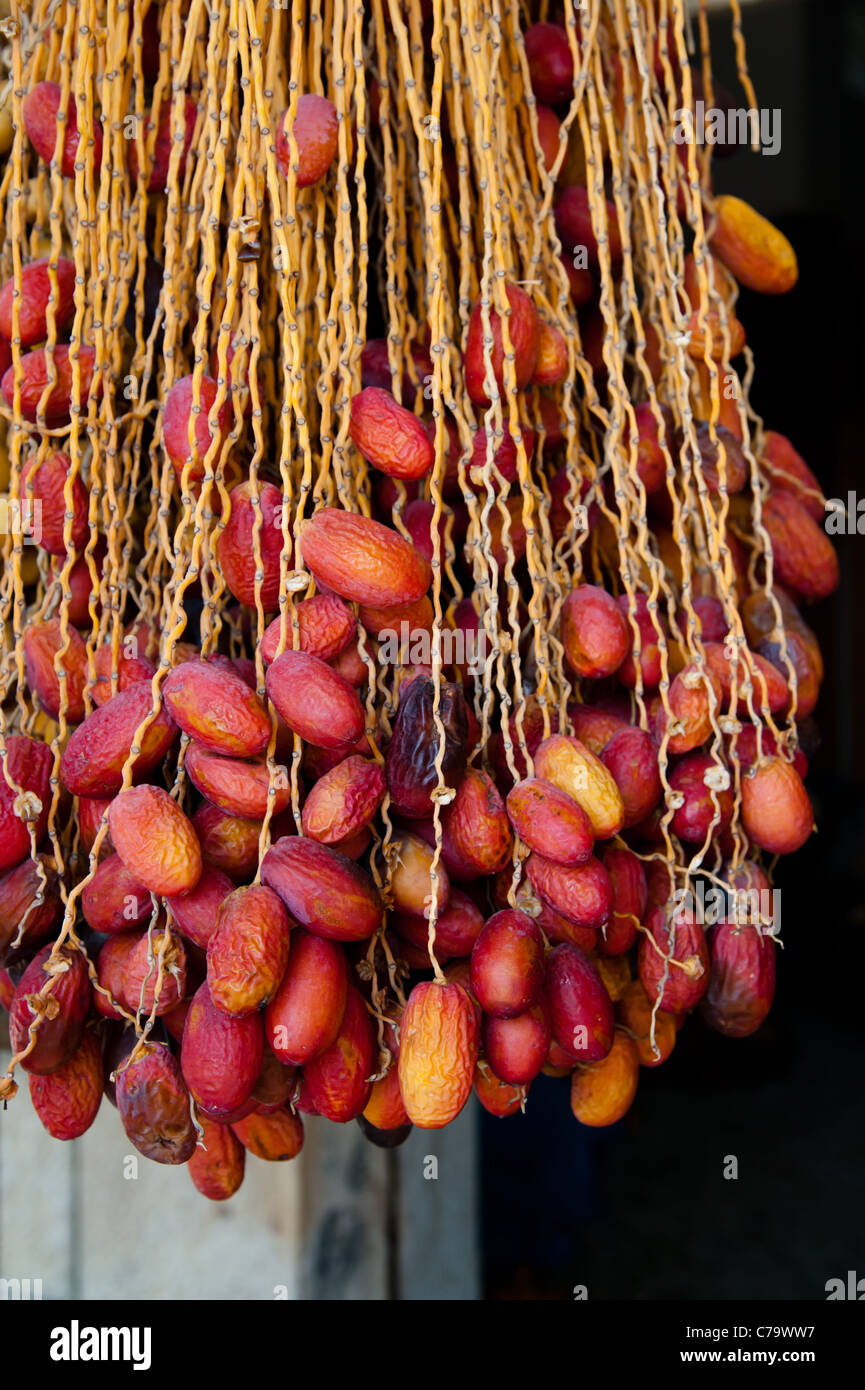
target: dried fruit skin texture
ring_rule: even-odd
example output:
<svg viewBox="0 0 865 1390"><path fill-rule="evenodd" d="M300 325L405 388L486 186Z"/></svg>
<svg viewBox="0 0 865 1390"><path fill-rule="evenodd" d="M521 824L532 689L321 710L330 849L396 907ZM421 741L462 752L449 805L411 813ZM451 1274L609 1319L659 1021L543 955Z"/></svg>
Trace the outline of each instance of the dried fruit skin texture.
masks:
<svg viewBox="0 0 865 1390"><path fill-rule="evenodd" d="M249 1097L260 1072L264 1046L261 1019L255 1014L239 1018L229 1016L215 1008L206 983L197 990L186 1018L181 1049L181 1063L184 1080L194 1098L213 1118L231 1118Z"/></svg>
<svg viewBox="0 0 865 1390"><path fill-rule="evenodd" d="M420 599L429 587L431 576L429 565L397 532L369 518L325 507L302 526L301 540L304 561L314 575L344 599L379 607L391 607Z"/></svg>
<svg viewBox="0 0 865 1390"><path fill-rule="evenodd" d="M168 674L163 686L163 694L167 708L179 727L207 749L231 756L254 757L266 749L270 735L270 722L263 703L238 675L204 661L192 661L181 664Z"/></svg>
<svg viewBox="0 0 865 1390"><path fill-rule="evenodd" d="M369 874L340 852L310 840L296 837L285 837L269 848L262 862L262 880L279 895L293 918L314 933L338 941L365 940L379 926L383 909L379 894Z"/></svg>
<svg viewBox="0 0 865 1390"><path fill-rule="evenodd" d="M119 1071L116 1083L117 1106L127 1137L144 1156L160 1163L173 1165L187 1162L194 1152L196 1137L189 1109L189 1098L178 1063L166 1047L160 1044L146 1043L139 1057Z"/></svg>
<svg viewBox="0 0 865 1390"><path fill-rule="evenodd" d="M457 984L425 983L414 986L402 1018L399 1069L400 1087L408 1118L419 1128L442 1128L462 1110L471 1092L478 1049L478 1029L473 1005L465 989Z"/></svg>
<svg viewBox="0 0 865 1390"><path fill-rule="evenodd" d="M291 923L279 897L269 888L259 885L235 890L221 905L216 930L210 939L207 950L207 976L212 1000L216 1007L232 1016L241 1017L262 1008L275 994L283 977L289 957Z"/></svg>
<svg viewBox="0 0 865 1390"><path fill-rule="evenodd" d="M102 1098L103 1084L103 1068L100 1044L93 1029L86 1030L79 1047L68 1060L50 1075L30 1075L29 1080L30 1094L33 1105L43 1125L54 1138L68 1140L80 1137L93 1123Z"/></svg>
<svg viewBox="0 0 865 1390"><path fill-rule="evenodd" d="M188 1169L192 1182L202 1195L213 1201L227 1200L239 1189L243 1180L245 1164L245 1150L230 1127L203 1117L198 1117L203 1129L203 1145L197 1145L188 1162Z"/></svg>
<svg viewBox="0 0 865 1390"><path fill-rule="evenodd" d="M347 993L346 961L341 947L336 943L314 935L299 927L293 930L289 962L277 993L267 1006L265 1014L265 1030L269 1045L281 1062L303 1066L330 1047L337 1037L344 1016Z"/></svg>
<svg viewBox="0 0 865 1390"><path fill-rule="evenodd" d="M317 1112L333 1122L346 1123L361 1114L369 1100L371 1084L369 1079L375 1071L375 1042L371 1020L362 997L354 987L349 986L347 993L345 1010L336 1040L304 1067L304 1093L314 1104Z"/></svg>
<svg viewBox="0 0 865 1390"><path fill-rule="evenodd" d="M145 785L124 790L112 801L108 814L112 840L127 869L150 891L162 895L171 895L192 890L201 876L202 866L200 845L192 824L168 794L160 788Z"/></svg>
<svg viewBox="0 0 865 1390"><path fill-rule="evenodd" d="M715 204L716 225L711 240L712 250L745 287L759 292L774 294L785 293L795 285L799 274L796 256L787 238L767 220L741 199L728 195L717 197Z"/></svg>
<svg viewBox="0 0 865 1390"><path fill-rule="evenodd" d="M34 957L19 980L10 1010L9 1025L10 1043L14 1053L24 1049L29 1045L29 1030L41 1012L41 1019L35 1033L35 1046L20 1064L26 1071L40 1075L48 1075L66 1063L79 1046L91 1000L91 988L84 956L72 948L64 945L50 961L52 947L49 943ZM52 994L40 1002L37 997L50 978L47 972L57 972Z"/></svg>
<svg viewBox="0 0 865 1390"><path fill-rule="evenodd" d="M429 472L434 462L434 450L420 420L396 401L389 391L370 386L352 397L350 432L351 438L372 466L393 477L415 480Z"/></svg>
<svg viewBox="0 0 865 1390"><path fill-rule="evenodd" d="M303 1145L304 1132L301 1117L286 1109L281 1109L269 1114L253 1113L232 1124L232 1131L245 1150L260 1159L270 1161L287 1161L297 1156Z"/></svg>

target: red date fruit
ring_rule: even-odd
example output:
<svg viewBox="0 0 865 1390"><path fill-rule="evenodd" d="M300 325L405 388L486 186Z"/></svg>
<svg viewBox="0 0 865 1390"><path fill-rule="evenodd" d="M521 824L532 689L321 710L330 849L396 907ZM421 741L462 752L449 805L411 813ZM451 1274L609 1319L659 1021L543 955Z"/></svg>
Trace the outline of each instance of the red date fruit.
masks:
<svg viewBox="0 0 865 1390"><path fill-rule="evenodd" d="M631 650L632 640L629 626L616 600L602 588L588 584L580 584L570 592L565 602L562 615L562 639L567 659L578 676L596 679L610 675L620 667Z"/></svg>
<svg viewBox="0 0 865 1390"><path fill-rule="evenodd" d="M12 734L5 739L6 757L0 768L0 872L16 866L31 853L30 827L38 844L45 831L51 800L50 778L52 774L53 756L48 746L22 735Z"/></svg>
<svg viewBox="0 0 865 1390"><path fill-rule="evenodd" d="M90 881L85 884L80 898L82 912L89 926L95 931L109 935L132 930L148 920L152 911L150 891L139 882L125 865L118 854L114 853L102 860Z"/></svg>
<svg viewBox="0 0 865 1390"><path fill-rule="evenodd" d="M537 99L551 106L559 105L570 101L574 92L574 64L567 33L563 26L546 22L538 22L528 27L523 35L532 89Z"/></svg>
<svg viewBox="0 0 865 1390"><path fill-rule="evenodd" d="M41 461L34 457L23 470L19 495L23 504L32 497L34 508L34 533L37 543L51 554L66 557L64 530L67 507L65 493L71 462L69 455L56 451ZM73 549L82 548L89 536L88 510L89 500L87 489L79 475L71 480L71 511L70 542Z"/></svg>
<svg viewBox="0 0 865 1390"><path fill-rule="evenodd" d="M151 892L168 896L193 889L201 876L202 866L200 846L194 827L174 800L161 788L145 785L122 790L112 801L108 814L112 840L121 859L132 874Z"/></svg>
<svg viewBox="0 0 865 1390"><path fill-rule="evenodd" d="M265 1010L265 1027L268 1044L277 1058L283 1063L303 1066L330 1047L338 1035L345 1010L347 983L346 963L342 948L336 943L314 935L301 928L295 928L292 933L289 961L280 986Z"/></svg>
<svg viewBox="0 0 865 1390"><path fill-rule="evenodd" d="M472 950L470 980L471 990L485 1012L495 1018L512 1018L528 1009L537 999L543 979L544 967L543 937L535 922L522 911L504 910L495 914L486 922Z"/></svg>
<svg viewBox="0 0 865 1390"><path fill-rule="evenodd" d="M424 676L418 676L401 686L398 710L385 760L387 783L393 811L410 818L423 818L432 814L433 804L431 794L437 784L436 765L440 738L434 716L434 682ZM460 686L443 681L441 685L438 715L445 732L445 746L441 764L445 785L458 786L463 776L467 754L468 724L465 700Z"/></svg>
<svg viewBox="0 0 865 1390"><path fill-rule="evenodd" d="M464 957L470 954L484 924L483 914L472 899L465 893L451 885L447 908L438 915L435 924L435 952L438 957ZM388 921L400 937L424 952L428 950L429 922L422 915L405 912L395 912Z"/></svg>
<svg viewBox="0 0 865 1390"><path fill-rule="evenodd" d="M204 1131L202 1142L198 1144L188 1162L188 1170L193 1184L202 1195L213 1201L227 1200L240 1188L244 1177L245 1149L229 1126L200 1116L199 1121Z"/></svg>
<svg viewBox="0 0 865 1390"><path fill-rule="evenodd" d="M612 1047L615 1024L612 1005L596 968L579 949L566 943L554 947L547 959L545 991L549 1006L553 1039L569 1058L584 1062L599 1061L607 1055Z"/></svg>
<svg viewBox="0 0 865 1390"><path fill-rule="evenodd" d="M65 717L69 723L78 723L85 717L84 690L87 679L87 658L85 642L75 628L69 625L65 641L61 634L59 619L52 619L45 622L31 624L25 629L23 642L27 683L43 710L53 719L58 720L61 703L61 683L66 704ZM66 646L60 661L60 669L65 677L63 683L55 667L55 657Z"/></svg>
<svg viewBox="0 0 865 1390"><path fill-rule="evenodd" d="M186 954L182 940L168 928L167 938L159 926L150 931L140 932L123 961L120 1000L131 1013L140 1012L147 1018L155 1010L156 1018L173 1009L186 994ZM162 965L162 977L160 982L160 957Z"/></svg>
<svg viewBox="0 0 865 1390"><path fill-rule="evenodd" d="M37 82L24 98L22 108L25 131L38 156L47 164L53 162L57 139L58 116L62 92L59 83L48 81ZM80 135L75 97L70 94L67 106L65 127L61 142L60 171L65 179L75 179L76 166L83 167L85 159L83 148L79 150ZM101 125L94 114L92 133L93 176L98 174L102 160L103 137Z"/></svg>
<svg viewBox="0 0 865 1390"><path fill-rule="evenodd" d="M613 894L609 875L599 860L592 856L580 866L568 867L552 862L533 852L526 862L526 871L530 882L536 893L546 904L578 926L596 930L608 922L613 904Z"/></svg>
<svg viewBox="0 0 865 1390"><path fill-rule="evenodd" d="M435 457L433 446L420 419L395 400L390 391L374 387L368 387L351 398L349 435L368 462L383 473L401 479L418 480L432 469Z"/></svg>
<svg viewBox="0 0 865 1390"><path fill-rule="evenodd" d="M488 774L472 766L466 772L460 783L454 800L446 809L443 819L443 860L454 879L470 879L497 872L509 861L513 848L513 835L502 798Z"/></svg>
<svg viewBox="0 0 865 1390"><path fill-rule="evenodd" d="M18 288L18 334L21 347L26 348L45 340L48 335L47 323L49 306L53 304L55 331L62 335L71 323L74 316L75 263L62 255L55 261L56 293L52 294L50 270L51 258L45 256L22 267ZM10 342L13 340L13 301L15 293L15 281L13 276L0 288L0 334Z"/></svg>
<svg viewBox="0 0 865 1390"><path fill-rule="evenodd" d="M309 93L299 96L291 131L297 148L296 187L303 188L313 185L323 179L337 154L338 146L338 114L332 102L318 94ZM289 114L286 109L279 122L276 138L276 158L282 172L288 177L292 169L292 154L287 127Z"/></svg>
<svg viewBox="0 0 865 1390"><path fill-rule="evenodd" d="M659 769L657 744L647 731L626 726L613 734L600 753L601 760L613 776L622 798L625 812L624 827L631 828L644 820L658 803L663 791Z"/></svg>
<svg viewBox="0 0 865 1390"><path fill-rule="evenodd" d="M556 229L566 254L584 246L589 266L594 269L599 265L599 239L593 224L587 188L573 184L565 189L555 203L554 212ZM601 239L606 238L611 262L614 266L622 259L622 246L615 205L607 200L605 225L601 230Z"/></svg>
<svg viewBox="0 0 865 1390"><path fill-rule="evenodd" d="M50 378L46 348L38 348L27 353L21 362L19 408L22 419L37 425L39 409L44 412L44 426L50 430L69 425L73 400L74 360L78 362L80 411L85 414L93 382L96 365L95 349L80 345L73 360L71 345L59 344L53 350L54 379L49 391ZM15 410L15 388L14 367L10 366L4 374L0 386L6 405ZM99 399L103 392L101 376L95 389L95 398Z"/></svg>
<svg viewBox="0 0 865 1390"><path fill-rule="evenodd" d="M647 913L648 897L646 877L641 860L632 851L606 845L600 855L601 861L610 878L613 896L612 910L609 921L598 937L598 949L601 956L609 957L621 955L630 950L636 939L638 928Z"/></svg>
<svg viewBox="0 0 865 1390"><path fill-rule="evenodd" d="M163 443L180 483L185 464L189 464L188 485L192 488L201 483L206 473L204 462L213 440L209 419L217 398L218 390L217 382L207 375L202 376L198 394L198 411L195 411L194 379L191 374L177 380L168 392L165 401L162 427ZM216 433L220 443L231 427L231 404L226 397L219 410L216 419ZM211 472L215 471L219 450L219 444L211 459ZM190 446L190 418L195 415L193 434L194 445Z"/></svg>
<svg viewBox="0 0 865 1390"><path fill-rule="evenodd" d="M348 748L362 736L365 726L365 712L356 691L346 680L319 658L300 651L287 650L270 665L266 678L266 689L269 698L289 728L314 746L337 750Z"/></svg>
<svg viewBox="0 0 865 1390"><path fill-rule="evenodd" d="M304 1093L315 1107L316 1112L335 1122L345 1123L361 1114L370 1098L371 1084L369 1079L375 1071L375 1037L370 1017L362 997L352 985L347 990L345 1010L337 1037L331 1045L304 1066Z"/></svg>
<svg viewBox="0 0 865 1390"><path fill-rule="evenodd" d="M768 1015L774 998L775 978L775 942L770 935L760 933L754 925L722 922L711 932L709 982L700 1005L700 1012L711 1027L729 1037L745 1037L756 1031Z"/></svg>
<svg viewBox="0 0 865 1390"><path fill-rule="evenodd" d="M639 978L652 1005L660 998L660 1008L669 1013L685 1012L699 1002L708 985L709 955L703 931L699 924L689 921L687 911L681 910L668 919L665 908L653 908L646 921L646 930L641 936L639 951Z"/></svg>
<svg viewBox="0 0 865 1390"><path fill-rule="evenodd" d="M318 780L311 789L302 811L303 834L322 843L334 844L354 835L368 824L375 814L386 792L385 774L382 766L370 759L354 755L345 759Z"/></svg>
<svg viewBox="0 0 865 1390"><path fill-rule="evenodd" d="M69 946L60 947L51 960L52 947L51 943L41 949L29 964L19 980L10 1010L9 1025L10 1043L14 1053L28 1047L30 1027L39 1019L38 1027L34 1030L35 1044L29 1054L21 1060L21 1066L28 1072L44 1075L54 1072L70 1058L80 1044L91 999L91 990L85 955ZM39 999L40 993L52 978L55 982L51 994Z"/></svg>
<svg viewBox="0 0 865 1390"><path fill-rule="evenodd" d="M206 950L210 938L216 930L219 909L224 900L232 893L234 885L228 876L217 868L205 864L201 877L194 888L185 893L170 896L165 899L170 916L185 938L194 945Z"/></svg>
<svg viewBox="0 0 865 1390"><path fill-rule="evenodd" d="M167 1047L159 1043L146 1042L137 1058L118 1071L116 1081L116 1096L117 1106L127 1137L144 1156L163 1164L178 1164L188 1162L196 1149L196 1135L190 1112L189 1097L179 1065Z"/></svg>
<svg viewBox="0 0 865 1390"><path fill-rule="evenodd" d="M630 637L633 641L633 629L631 616L639 634L639 659L640 675L644 690L655 690L659 684L662 676L660 638L665 635L657 612L654 616L649 610L647 597L637 592L632 603L627 594L620 595L616 601L627 622ZM635 689L637 685L636 643L616 672L617 680L628 689Z"/></svg>
<svg viewBox="0 0 865 1390"><path fill-rule="evenodd" d="M33 947L41 943L63 919L63 905L59 890L59 877L48 855L40 855L35 860L28 858L0 878L0 965L13 964L20 958L31 954Z"/></svg>
<svg viewBox="0 0 865 1390"><path fill-rule="evenodd" d="M772 545L774 578L809 600L825 598L836 589L839 579L838 558L825 531L790 492L771 492L763 507L763 521Z"/></svg>
<svg viewBox="0 0 865 1390"><path fill-rule="evenodd" d="M92 1125L102 1099L104 1078L101 1046L94 1030L90 1029L85 1031L79 1046L70 1059L49 1075L32 1075L28 1078L31 1099L34 1108L45 1129L56 1139L73 1140L84 1134Z"/></svg>
<svg viewBox="0 0 865 1390"><path fill-rule="evenodd" d="M254 757L266 749L270 736L270 720L262 702L241 677L233 671L204 660L183 662L168 673L162 688L166 706L180 728L208 750L238 757Z"/></svg>
<svg viewBox="0 0 865 1390"><path fill-rule="evenodd" d="M281 491L271 483L266 482L258 486L258 506L254 502L255 490L251 482L244 482L234 487L229 495L231 510L224 529L217 539L217 554L228 589L239 602L251 608L256 606L256 587L255 530L259 529L258 542L261 557L260 600L264 613L273 612L279 605L280 563L283 546L282 518L283 500ZM256 529L257 518L261 522Z"/></svg>
<svg viewBox="0 0 865 1390"><path fill-rule="evenodd" d="M292 918L316 934L338 941L366 940L381 924L383 907L379 893L370 875L346 856L329 847L305 838L285 836L271 846L262 860L261 879L279 895Z"/></svg>
<svg viewBox="0 0 865 1390"><path fill-rule="evenodd" d="M742 779L741 786L743 827L753 843L770 854L792 854L803 845L813 831L814 819L811 803L801 778L793 765L780 756L770 756L757 763Z"/></svg>
<svg viewBox="0 0 865 1390"><path fill-rule="evenodd" d="M270 776L265 762L229 758L206 751L193 742L188 748L185 768L194 786L215 806L232 816L260 821L264 818L268 804ZM274 814L279 814L290 805L291 794L286 769L278 766L274 788L273 802Z"/></svg>
<svg viewBox="0 0 865 1390"><path fill-rule="evenodd" d="M207 978L212 1001L217 1008L234 1017L243 1017L263 1007L275 994L283 977L289 956L291 923L277 894L267 887L256 885L237 889L224 900L220 908L216 931L210 938L207 949Z"/></svg>
<svg viewBox="0 0 865 1390"><path fill-rule="evenodd" d="M234 1115L249 1098L261 1070L264 1043L261 1018L256 1013L239 1018L226 1015L214 1005L206 982L197 990L186 1018L181 1049L181 1063L184 1080L195 1100L214 1118L223 1120Z"/></svg>
<svg viewBox="0 0 865 1390"><path fill-rule="evenodd" d="M526 1097L526 1088L509 1084L498 1077L493 1073L488 1061L479 1060L476 1066L473 1081L473 1087L478 1100L487 1112L500 1118L515 1114L523 1108Z"/></svg>
<svg viewBox="0 0 865 1390"><path fill-rule="evenodd" d="M410 1121L421 1129L443 1128L461 1111L471 1093L478 1053L478 1020L475 1005L466 989L459 983L422 982L413 988L400 1023L399 1083L404 1105Z"/></svg>
<svg viewBox="0 0 865 1390"><path fill-rule="evenodd" d="M128 932L109 937L101 947L96 963L96 971L99 988L93 989L93 1006L99 1014L108 1019L122 1019L121 1009L126 1007L123 995L123 978L126 960L139 939L137 932Z"/></svg>
<svg viewBox="0 0 865 1390"><path fill-rule="evenodd" d="M324 508L300 527L304 562L319 581L342 598L374 607L393 607L418 600L426 593L431 581L431 571L428 562L395 531L370 518L332 508Z"/></svg>
<svg viewBox="0 0 865 1390"><path fill-rule="evenodd" d="M490 1017L483 1019L483 1051L497 1077L511 1085L527 1085L534 1079L545 1062L551 1041L551 1025L548 1006L545 999L541 999L519 1015L510 1018Z"/></svg>
<svg viewBox="0 0 865 1390"><path fill-rule="evenodd" d="M510 308L507 325L512 351L517 390L521 390L528 386L536 367L540 338L539 319L533 302L525 292L514 284L505 284L505 292ZM470 318L464 358L464 369L466 388L473 404L486 406L490 403L487 393L482 306L478 300L473 307ZM500 394L504 395L504 372L505 354L501 317L490 304L489 313L491 344L489 349L493 375Z"/></svg>
<svg viewBox="0 0 865 1390"><path fill-rule="evenodd" d="M136 732L151 713L153 702L150 681L136 684L117 694L99 708L92 711L72 734L61 758L60 775L67 789L75 795L100 798L111 796L122 788L123 766L130 754ZM133 761L133 776L143 777L161 762L177 735L177 727L167 711L161 709L138 740L139 752Z"/></svg>
<svg viewBox="0 0 865 1390"><path fill-rule="evenodd" d="M676 809L670 827L673 833L688 843L703 843L711 829L713 836L718 836L727 828L732 818L734 799L729 774L726 787L719 785L726 769L718 765L709 754L690 753L677 762L669 775L670 787L684 798L683 804ZM711 784L716 778L719 782L714 795L714 805Z"/></svg>
<svg viewBox="0 0 865 1390"><path fill-rule="evenodd" d="M507 796L507 812L514 830L528 846L548 859L569 866L581 864L591 855L594 839L590 820L581 806L563 791L538 777L520 782Z"/></svg>
<svg viewBox="0 0 865 1390"><path fill-rule="evenodd" d="M287 1161L297 1156L302 1148L304 1133L301 1117L284 1108L268 1113L254 1112L232 1123L232 1131L245 1150L260 1159L270 1161Z"/></svg>
<svg viewBox="0 0 865 1390"><path fill-rule="evenodd" d="M299 634L299 649L324 661L334 658L346 648L355 635L357 624L354 614L341 599L334 595L321 594L305 599L295 605ZM277 655L281 618L276 618L266 628L260 647L262 658L268 665ZM286 620L286 648L293 648L291 622Z"/></svg>
<svg viewBox="0 0 865 1390"><path fill-rule="evenodd" d="M177 124L172 97L161 102L156 123L156 133L146 188L149 193L167 192L172 147L176 140L174 130ZM179 188L183 183L188 153L192 143L197 117L197 106L191 98L186 97L183 106L183 126L182 145L177 165L176 176ZM133 139L128 142L128 167L133 184L139 180L139 169L137 141ZM148 116L145 128L145 143L149 142L154 123L152 118Z"/></svg>
<svg viewBox="0 0 865 1390"><path fill-rule="evenodd" d="M192 823L199 840L203 864L207 868L218 870L240 884L255 876L258 864L261 820L231 815L218 807L204 801L192 817Z"/></svg>

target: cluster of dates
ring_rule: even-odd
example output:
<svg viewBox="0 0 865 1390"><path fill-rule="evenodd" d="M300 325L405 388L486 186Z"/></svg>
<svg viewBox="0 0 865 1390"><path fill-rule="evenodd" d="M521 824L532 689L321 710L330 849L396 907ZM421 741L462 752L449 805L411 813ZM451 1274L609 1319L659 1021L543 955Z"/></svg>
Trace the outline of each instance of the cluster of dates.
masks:
<svg viewBox="0 0 865 1390"><path fill-rule="evenodd" d="M397 400L387 342L367 341L349 434L374 474L375 517L324 506L294 527L292 561L311 575L316 593L285 605L287 500L275 481L236 482L212 558L238 606L270 617L257 651L267 675L260 688L253 660L166 639L131 613L121 642L90 643L90 570L82 557L70 570L63 618L43 616L27 625L22 646L29 694L48 718L70 725L55 783L51 748L18 732L7 736L0 804L0 997L9 1009L11 1042L44 1125L60 1139L85 1133L106 1093L136 1148L159 1163L184 1163L206 1197L229 1198L243 1179L244 1154L286 1160L301 1150L304 1113L360 1123L382 1145L453 1121L473 1092L497 1116L517 1112L539 1072L570 1077L573 1114L586 1125L610 1125L630 1107L641 1067L663 1063L691 1009L729 1037L747 1036L766 1018L775 988L773 924L725 917L708 933L678 897L669 839L715 851L718 881L732 894L770 888L758 856L794 853L813 829L803 758L753 715L803 722L817 704L823 660L798 605L830 593L838 579L816 479L783 435L766 434L759 463L775 588L752 587L747 557L729 532L745 645L730 641L729 604L709 590L683 599L671 572L675 629L646 592L611 594L600 583L576 582L564 602L557 637L578 695L560 712L531 694L483 740L467 669L401 668L392 728L370 697L381 633L431 634L437 613L430 593L438 554L469 531L465 489L493 487L511 519L490 513L490 553L519 567L526 554L520 469L544 471L556 540L572 525L572 474L553 392L568 376L568 343L517 283L506 284L507 330L495 309L472 308L463 356L463 387L472 407L531 390L541 432L507 419L501 437L477 428L468 460L448 417L440 485L448 527L434 545L436 430L407 378ZM0 353L14 334L25 353L0 384L6 403L26 421L56 428L70 422L73 367L61 342L49 371L41 343L73 322L75 266L66 260L33 263L0 291ZM796 278L786 241L738 199L716 199L708 276L730 313L708 318L693 257L685 263L692 359L726 362L744 346L730 285L780 292ZM215 376L179 379L164 400L161 442L181 484L198 495L235 412ZM64 452L38 452L21 471L21 499L40 502L39 544L56 562L89 541L89 489ZM599 237L614 268L622 257L612 204L605 229L593 229L585 184L561 185L553 214L563 249L586 248L589 266L569 276L574 307L586 312L584 349L600 386L606 369L590 324L597 313ZM636 467L659 551L672 519L668 461L683 448L671 411L636 405ZM565 30L539 23L525 34L542 150L556 159L559 107L573 94L574 70ZM301 188L324 178L337 150L336 110L323 97L300 97L291 138L280 123L276 158ZM710 494L735 502L753 487L738 411L723 406L721 423L697 422L700 470ZM59 875L45 834L53 795L98 863L79 888ZM42 82L24 102L28 138L45 161L54 159L59 87ZM159 118L149 188L164 187L171 143L167 108ZM74 106L67 111L61 173L72 178L80 140ZM447 621L477 633L483 604L468 597ZM87 400L93 350L78 347L79 401ZM417 382L434 374L429 343L412 346ZM603 526L595 503L587 526Z"/></svg>

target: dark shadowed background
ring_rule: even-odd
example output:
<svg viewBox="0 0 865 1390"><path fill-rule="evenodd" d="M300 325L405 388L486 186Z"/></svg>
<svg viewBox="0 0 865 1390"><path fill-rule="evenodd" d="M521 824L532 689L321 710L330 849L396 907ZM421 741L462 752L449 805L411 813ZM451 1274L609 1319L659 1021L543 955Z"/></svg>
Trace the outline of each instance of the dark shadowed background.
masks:
<svg viewBox="0 0 865 1390"><path fill-rule="evenodd" d="M612 1130L590 1132L570 1115L567 1081L541 1077L534 1083L526 1116L482 1120L482 1184L486 1298L571 1299L575 1285L586 1285L589 1299L825 1299L826 1280L865 1270L865 1126L862 1122L862 1037L860 989L865 923L865 534L837 537L842 582L836 596L805 614L821 639L828 670L816 714L822 740L808 779L820 829L803 851L778 866L783 925L775 1007L764 1027L751 1039L726 1040L690 1019L668 1064L641 1074L640 1092L630 1114ZM757 362L751 402L769 427L787 434L815 471L827 497L865 496L862 468L865 421L862 152L865 133L865 6L860 1L770 0L743 6L743 24L758 106L782 109L782 147L775 158L741 150L713 164L716 191L741 195L778 224L797 248L801 279L792 293L775 299L742 291L739 311ZM711 19L713 70L741 106L728 12ZM738 1158L738 1180L724 1180L727 1155Z"/></svg>

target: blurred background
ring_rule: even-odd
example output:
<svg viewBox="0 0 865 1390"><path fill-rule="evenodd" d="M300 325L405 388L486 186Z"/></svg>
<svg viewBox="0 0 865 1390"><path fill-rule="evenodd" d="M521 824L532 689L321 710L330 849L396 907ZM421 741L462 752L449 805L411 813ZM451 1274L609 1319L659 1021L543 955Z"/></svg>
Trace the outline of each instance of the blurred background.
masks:
<svg viewBox="0 0 865 1390"><path fill-rule="evenodd" d="M810 761L809 785L820 829L803 850L777 867L783 926L775 1005L766 1024L750 1039L726 1040L694 1020L681 1032L669 1063L642 1073L637 1101L618 1127L593 1134L572 1124L566 1081L538 1077L526 1116L481 1122L484 1288L486 1298L572 1298L574 1285L586 1285L590 1299L825 1299L825 1281L857 1268L865 1275L865 1126L862 1113L862 1029L857 1014L865 908L865 534L836 537L842 580L835 596L805 613L820 639L828 670L815 716L822 742ZM797 251L801 279L791 294L775 298L742 291L739 312L757 361L751 401L767 427L785 433L815 471L827 497L865 496L865 353L862 339L865 231L861 170L865 117L865 9L859 0L755 0L743 6L743 26L758 108L781 108L781 149L775 157L738 149L712 163L716 191L748 200L787 234ZM747 106L738 84L728 9L709 7L713 72L739 106ZM738 1181L722 1177L726 1155L738 1157Z"/></svg>

